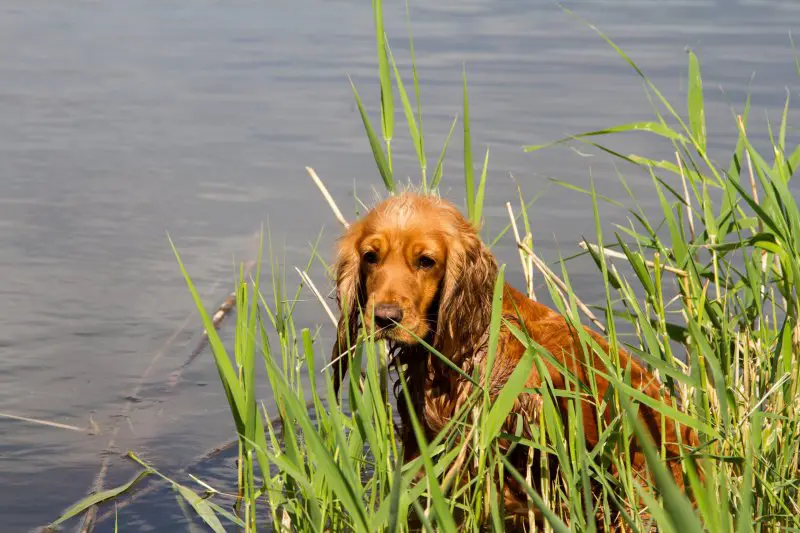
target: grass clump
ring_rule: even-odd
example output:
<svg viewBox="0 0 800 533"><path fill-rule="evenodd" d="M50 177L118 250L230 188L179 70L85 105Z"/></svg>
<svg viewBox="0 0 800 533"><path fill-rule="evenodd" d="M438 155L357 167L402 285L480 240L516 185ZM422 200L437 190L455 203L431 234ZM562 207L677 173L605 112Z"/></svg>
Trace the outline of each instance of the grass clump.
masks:
<svg viewBox="0 0 800 533"><path fill-rule="evenodd" d="M394 424L396 403L389 393L390 370L385 349L366 332L354 349L351 366L364 372L350 374L348 392L340 403L334 400L330 375L319 368L320 333L295 327L293 301L276 263L271 263L271 299L260 292L260 263L253 280L239 279L235 339L231 352L219 339L182 263L181 267L208 330L211 349L239 436L238 491L232 506L218 502L224 496L207 487L201 494L170 480L208 525L221 532L221 517L251 532L268 523L271 528L304 531L405 531L415 527L433 531L504 529L508 526L501 499L503 472L510 472L529 492L531 515L542 515L544 531L593 531L612 527L609 510L617 510L626 528L636 531L787 531L800 529L798 454L800 450L800 324L800 212L789 185L800 161L800 148L787 145L788 98L777 133L769 130L769 150L759 153L747 133L749 101L733 123L739 137L728 162L721 164L709 156L700 63L690 52L686 115L680 114L626 54L602 36L641 77L654 104L654 119L575 135L549 144L525 147L531 152L562 142L586 143L630 164L649 177L662 210L646 214L631 193L630 225L615 227L613 241L604 240L595 188L589 188L596 224L595 242L582 242L605 286L605 299L596 318L571 289L565 260L559 277L535 256L525 202L500 235L483 237L492 243L513 228L526 277L541 269L555 307L577 326L587 315L611 340L607 376L614 394L595 400L599 410L610 404L616 417L601 429L600 445L587 450L575 401L578 391L555 391L547 381L539 390L525 390L522 376L548 358L523 332L514 332L530 348L504 390L492 400L478 382L473 400L432 442L426 442L418 420L411 418L422 449L421 458L403 466ZM413 42L409 37L414 91L407 91L383 31L381 0L373 0L380 87L380 127L375 129L354 85L353 91L375 161L389 195L398 190L392 170L395 104L398 97L420 167L419 189L436 195L455 120L429 177ZM616 348L622 345L659 374L675 403L652 407L698 431L702 445L683 464L685 478L695 497L695 505L674 485L658 450L649 442L634 413L645 397L627 384L625 370L612 364ZM471 144L466 74L463 92L464 181L468 219L481 223L489 153L476 180ZM633 131L659 136L674 146L674 161L616 152L601 143L602 137ZM535 393L541 400L541 415L530 435L502 429L511 405L520 393ZM512 468L498 443L502 438L535 451L542 480ZM656 491L645 490L634 478L627 453L631 438L641 442L654 475ZM256 365L264 366L280 424L276 424L256 398ZM502 324L497 289L490 337L495 339ZM560 416L556 401L566 396L571 409L566 419ZM456 483L466 460L476 475ZM409 399L401 371L399 403ZM635 333L627 343L618 334L625 327ZM503 268L496 287L503 287ZM607 474L613 464L619 475Z"/></svg>

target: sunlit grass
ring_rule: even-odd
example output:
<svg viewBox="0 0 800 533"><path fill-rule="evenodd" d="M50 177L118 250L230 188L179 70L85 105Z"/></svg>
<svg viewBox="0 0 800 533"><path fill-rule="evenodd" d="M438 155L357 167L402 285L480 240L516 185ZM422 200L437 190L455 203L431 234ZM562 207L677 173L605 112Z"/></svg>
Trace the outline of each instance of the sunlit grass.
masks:
<svg viewBox="0 0 800 533"><path fill-rule="evenodd" d="M401 373L399 398L392 398L385 349L366 332L354 351L351 374L341 402L334 400L330 375L319 368L329 349L316 330L296 329L293 304L303 284L291 296L276 261L270 258L271 294L261 293L260 266L252 280L239 276L235 338L232 349L221 343L183 265L179 263L209 334L210 346L239 436L238 494L232 505L210 489L198 493L170 479L170 483L212 529L220 531L222 519L251 531L268 527L258 521L268 516L272 528L296 531L405 531L412 527L438 531L504 530L506 518L501 499L503 473L511 469L498 441L504 439L536 451L542 479L532 479L530 472L511 472L529 492L531 513L544 515L545 531L589 531L610 526L610 510L617 510L631 531L786 531L800 528L798 457L800 450L800 325L800 214L789 183L800 161L800 148L788 145L788 100L777 132L769 131L770 150L759 154L747 133L749 101L733 124L739 139L729 161L721 164L709 157L700 62L690 52L685 115L671 104L622 50L602 36L642 78L654 104L655 118L576 135L555 142L585 142L633 165L635 173L649 176L661 211L649 214L637 204L630 211L630 225L613 227L613 240L604 240L610 229L601 222L597 205L604 200L592 187L583 190L592 200L596 230L594 241L582 245L595 262L606 293L597 319L611 341L606 360L613 395L598 399L595 390L556 391L547 380L536 390L523 389L529 370L556 361L523 332L506 325L529 348L503 391L491 397L476 377L474 397L433 442L425 442L419 419L411 418L423 454L405 466L393 422L397 402L406 401L407 390ZM395 106L398 97L420 168L419 188L437 194L454 121L430 177L416 65L411 38L413 97L409 95L383 31L381 1L373 0L380 90L380 127L375 129L354 84L353 92L371 149L388 195L397 189L392 170ZM678 489L634 414L635 404L649 399L631 387L614 359L623 346L656 372L674 397L674 405L650 404L654 409L697 430L702 446L682 464L697 505ZM473 167L466 71L463 89L464 186L468 219L481 223L488 164L487 150L478 181ZM603 137L633 130L659 136L674 146L675 159L668 161L614 151L600 143ZM575 399L580 392L610 406L615 417L603 427L596 449L587 449ZM544 275L554 305L576 325L586 320L586 308L571 289L567 262L561 261L558 275ZM502 427L518 394L533 393L541 402L540 415L530 434L508 433ZM630 438L642 443L657 490L644 490L634 478L628 454ZM527 205L520 196L515 221L521 221L520 256L526 278L541 261L532 255ZM256 366L264 367L276 412L266 412L256 393ZM130 489L137 480L79 503L61 518ZM490 339L496 339L501 325L499 289L495 292ZM556 400L567 395L570 415L562 419ZM626 323L636 335L626 343L616 333ZM144 475L161 475L143 462ZM704 470L706 482L700 483L696 468ZM527 146L531 153L551 145ZM489 365L496 345L490 342ZM320 379L301 380L303 373ZM483 235L491 243L498 235Z"/></svg>

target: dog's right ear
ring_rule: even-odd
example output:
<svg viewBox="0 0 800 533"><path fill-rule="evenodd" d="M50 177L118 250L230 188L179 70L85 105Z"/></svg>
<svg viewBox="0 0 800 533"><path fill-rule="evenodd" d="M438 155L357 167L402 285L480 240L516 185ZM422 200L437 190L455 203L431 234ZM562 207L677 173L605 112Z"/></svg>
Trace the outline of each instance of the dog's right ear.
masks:
<svg viewBox="0 0 800 533"><path fill-rule="evenodd" d="M455 229L455 235L449 239L446 270L442 285L438 313L435 344L439 344L447 337L459 351L448 355L459 358L467 352L479 349L491 320L494 286L498 273L498 265L490 250L482 241L475 227L453 207L449 209Z"/></svg>
<svg viewBox="0 0 800 533"><path fill-rule="evenodd" d="M350 227L337 243L337 257L334 270L336 278L336 299L340 314L338 322L336 340L333 347L331 359L333 363L333 379L334 391L337 397L342 382L348 370L349 360L352 354L347 352L356 344L359 322L359 312L363 304L363 286L361 278L360 257L358 246L362 231L362 224L358 222Z"/></svg>

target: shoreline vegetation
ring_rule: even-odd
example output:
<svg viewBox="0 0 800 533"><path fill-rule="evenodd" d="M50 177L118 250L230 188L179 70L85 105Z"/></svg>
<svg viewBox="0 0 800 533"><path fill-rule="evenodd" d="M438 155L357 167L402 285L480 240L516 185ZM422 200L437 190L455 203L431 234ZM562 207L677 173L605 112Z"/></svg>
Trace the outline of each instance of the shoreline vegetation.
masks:
<svg viewBox="0 0 800 533"><path fill-rule="evenodd" d="M594 399L598 410L609 407L613 414L594 450L585 448L579 416L560 417L554 403L565 394L547 385L528 391L511 382L493 403L482 393L431 442L421 442L422 457L403 466L394 424L397 402L406 401L402 379L397 399L388 391L403 372L390 366L384 346L365 334L351 355L354 369L340 402L333 401L330 371L321 364L331 349L319 332L295 327L294 304L303 292L315 295L335 325L335 316L307 272L315 262L328 266L314 244L306 268L296 268L301 283L292 288L271 250L253 264L242 264L225 313L236 310L233 346L225 346L171 240L176 257L207 331L207 340L236 426L237 494L227 494L192 476L192 485L169 478L131 452L127 455L141 467L139 475L120 487L98 491L66 510L52 527L121 498L135 498L138 484L149 476L174 489L212 531L225 531L224 522L249 531L390 531L503 531L508 526L502 504L502 472L510 472L528 491L530 516L543 516L542 532L610 530L612 510L630 531L729 532L800 531L800 299L800 212L789 184L800 162L800 146L789 146L788 97L778 126L768 125L769 149L759 153L748 136L749 99L731 116L739 140L726 162L709 156L700 61L691 50L688 54L688 91L682 112L670 103L624 51L589 24L639 76L653 106L653 118L523 148L530 153L563 143L587 145L647 177L662 210L645 213L620 173L631 203L628 226L607 227L601 223L598 206L606 200L594 188L569 187L572 193L591 197L596 231L592 241L581 241L579 255L589 255L605 288L605 301L590 307L571 289L567 259L548 266L537 254L528 209L532 202L521 195L505 204L510 220L499 234L481 235L488 244L505 237L516 243L528 294L535 299L533 277L543 283L556 309L576 325L589 324L608 337L612 355L622 346L655 372L676 403L648 405L699 432L701 445L682 459L685 481L694 496L694 503L667 476L662 450L652 445L635 416L636 405L649 399L631 387L623 369L608 365L613 394ZM393 171L393 138L406 129L419 162L418 191L437 195L451 138L458 124L462 126L466 215L481 226L489 163L489 149L474 160L470 129L467 79L464 73L463 108L433 160L424 135L419 81L409 18L410 85L406 85L385 36L381 0L372 0L380 91L379 121L370 117L354 83L352 92L387 195L399 190ZM501 423L519 392L540 394L543 406L532 438L500 432ZM602 144L605 137L632 132L657 136L673 146L674 160L661 160L615 151ZM513 472L497 444L502 438L535 451L542 480L532 479L532 470ZM633 438L646 450L656 487L644 488L635 479L627 452ZM263 365L276 413L269 413L256 395L256 367ZM339 222L346 227L347 221L312 168L307 169ZM111 506L100 518L112 519L118 511ZM270 290L261 293L262 267ZM575 391L566 399L575 409ZM537 365L548 355L536 352ZM617 336L621 328L634 335Z"/></svg>

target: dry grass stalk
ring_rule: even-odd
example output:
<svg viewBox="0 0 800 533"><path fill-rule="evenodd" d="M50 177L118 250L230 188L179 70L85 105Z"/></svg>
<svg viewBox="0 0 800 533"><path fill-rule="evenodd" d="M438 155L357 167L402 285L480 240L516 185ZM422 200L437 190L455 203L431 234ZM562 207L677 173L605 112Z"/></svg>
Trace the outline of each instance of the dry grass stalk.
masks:
<svg viewBox="0 0 800 533"><path fill-rule="evenodd" d="M758 205L760 205L756 181L749 151L745 148L744 152L745 160L747 165L750 184L754 202ZM762 250L761 267L763 273L766 277L767 270L768 254L766 250ZM746 137L746 130L741 115L737 115L737 120L741 135ZM764 231L763 221L761 217L758 217L758 232L760 233ZM762 285L761 290L761 297L764 298L766 294L766 285ZM759 316L759 325L761 321Z"/></svg>
<svg viewBox="0 0 800 533"><path fill-rule="evenodd" d="M518 243L518 247L526 252L533 261L534 264L545 277L552 282L565 302L568 301L567 294L572 291L567 286L528 246L523 243ZM577 306L584 314L602 333L606 333L606 328L592 312L577 296L573 294Z"/></svg>
<svg viewBox="0 0 800 533"><path fill-rule="evenodd" d="M76 426L55 422L39 419L6 413L0 413L0 418L5 418L20 421L41 425L78 432L83 433L88 433L89 429L81 428Z"/></svg>
<svg viewBox="0 0 800 533"><path fill-rule="evenodd" d="M530 257L526 257L524 252L520 246L523 244L516 222L512 207L510 202L507 202L506 205L509 215L513 232L518 246L518 251L528 291L529 297L535 301L537 300L534 289L532 261ZM528 237L526 234L526 241Z"/></svg>
<svg viewBox="0 0 800 533"><path fill-rule="evenodd" d="M594 244L589 244L588 246L593 251L597 253L602 253L608 257L612 257L627 260L627 257L622 253L605 248L601 248ZM659 268L666 271L681 277L688 277L688 272L659 262ZM649 260L643 259L645 265L651 268L655 268L655 263ZM584 242L577 243L582 249L586 250L588 245Z"/></svg>
<svg viewBox="0 0 800 533"><path fill-rule="evenodd" d="M449 492L457 473L461 468L466 458L466 456L470 448L468 444L467 444L471 438L476 426L473 425L468 432L463 440L464 444L456 459L447 472L441 486L443 495L446 496Z"/></svg>
<svg viewBox="0 0 800 533"><path fill-rule="evenodd" d="M693 242L695 239L695 230L691 198L689 194L682 160L679 153L676 150L675 154L683 187L684 199L687 205L687 214L691 238Z"/></svg>
<svg viewBox="0 0 800 533"><path fill-rule="evenodd" d="M317 298L335 327L337 326L337 321L335 316L322 295L317 288L307 273L295 267L295 269L301 278L308 286Z"/></svg>
<svg viewBox="0 0 800 533"><path fill-rule="evenodd" d="M307 171L319 189L325 199L328 203L337 219L345 228L349 228L349 224L343 216L341 212L322 181L311 167L306 167Z"/></svg>

